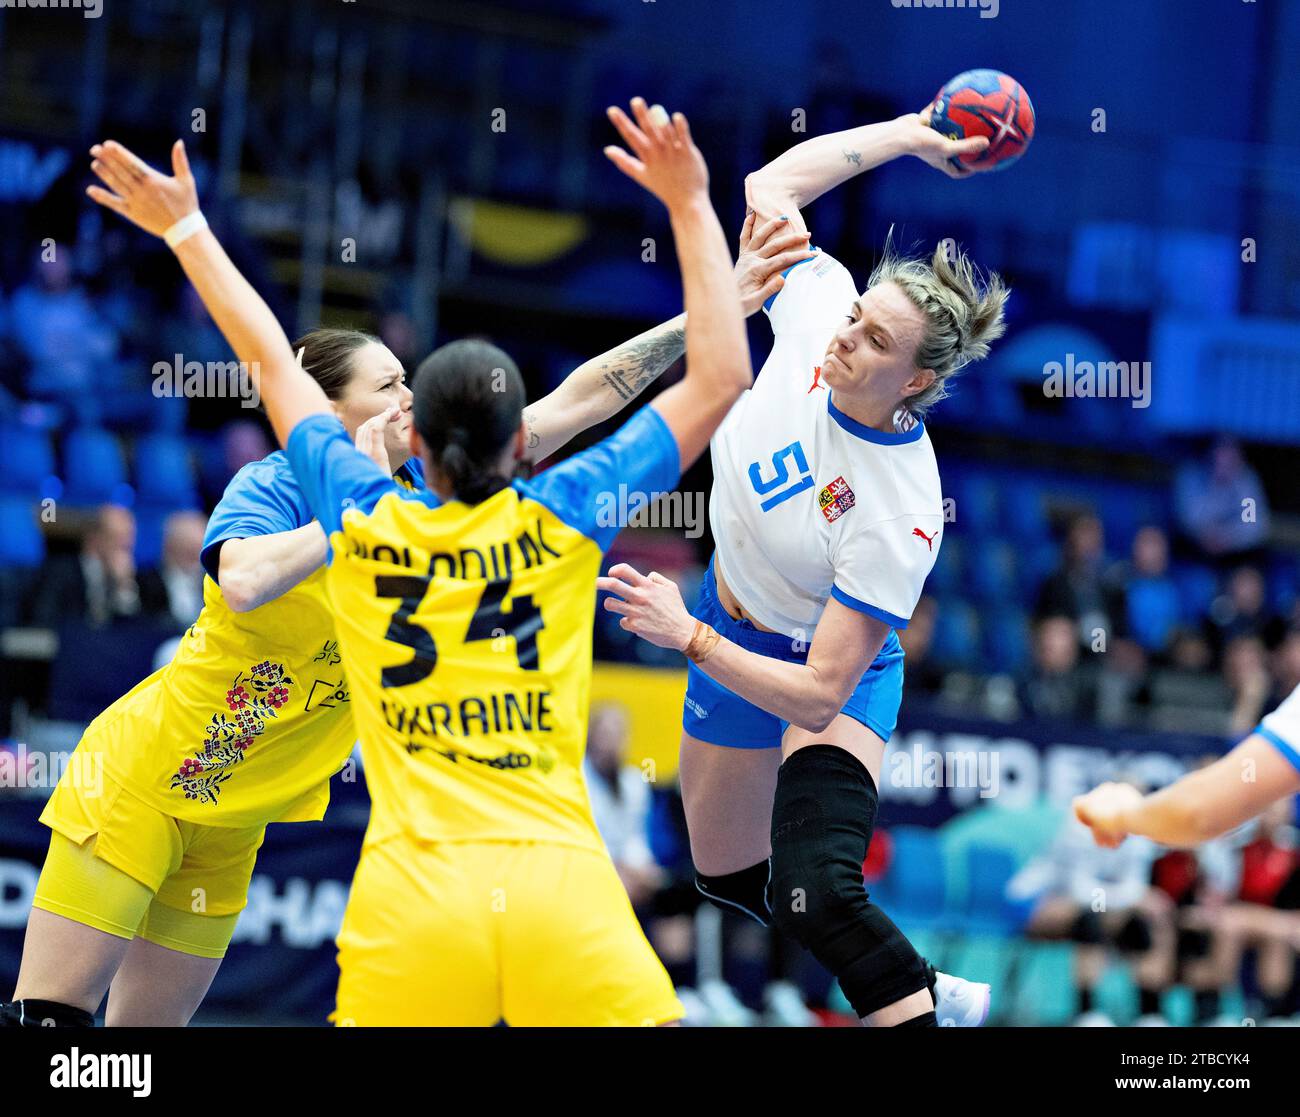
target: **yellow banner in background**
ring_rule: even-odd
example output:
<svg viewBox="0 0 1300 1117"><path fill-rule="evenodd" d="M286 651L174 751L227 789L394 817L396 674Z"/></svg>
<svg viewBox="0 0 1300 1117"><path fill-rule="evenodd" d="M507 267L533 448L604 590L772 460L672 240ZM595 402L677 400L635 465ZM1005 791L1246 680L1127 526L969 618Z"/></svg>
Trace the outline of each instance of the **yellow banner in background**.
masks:
<svg viewBox="0 0 1300 1117"><path fill-rule="evenodd" d="M551 263L570 252L587 238L589 230L588 219L581 214L550 211L472 198L461 197L453 200L449 210L449 220L460 236L477 254L495 263L516 267L536 267Z"/></svg>
<svg viewBox="0 0 1300 1117"><path fill-rule="evenodd" d="M676 777L681 728L681 715L687 677L686 671L597 663L592 671L591 706L593 713L602 705L620 706L629 720L628 764L640 767L645 760L653 761L655 781L672 781Z"/></svg>

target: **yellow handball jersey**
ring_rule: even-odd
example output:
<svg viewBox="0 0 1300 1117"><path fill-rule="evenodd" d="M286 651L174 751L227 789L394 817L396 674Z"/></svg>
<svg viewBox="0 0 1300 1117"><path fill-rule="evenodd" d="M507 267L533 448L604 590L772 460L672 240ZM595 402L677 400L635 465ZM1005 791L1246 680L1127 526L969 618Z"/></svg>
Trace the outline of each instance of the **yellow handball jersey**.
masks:
<svg viewBox="0 0 1300 1117"><path fill-rule="evenodd" d="M356 739L349 693L325 584L324 566L278 598L246 613L230 609L215 579L220 545L228 540L291 531L314 519L283 452L245 466L232 480L209 521L202 554L206 570L203 611L183 637L171 662L140 683L91 722L79 746L80 751L101 754L105 770L136 796L172 817L218 826L245 827L272 822L321 819L329 800L328 779L345 765ZM394 480L395 491L413 492L424 487L418 461L403 466Z"/></svg>
<svg viewBox="0 0 1300 1117"><path fill-rule="evenodd" d="M604 850L591 816L581 765L586 738L597 576L603 555L620 528L620 508L673 491L681 471L678 446L660 415L647 406L612 436L528 481L516 481L479 505L440 501L428 489L402 500L388 477L353 447L336 418L317 414L299 423L288 442L288 457L312 510L329 531L333 552L327 577L372 801L369 844L401 833L420 840L536 840Z"/></svg>

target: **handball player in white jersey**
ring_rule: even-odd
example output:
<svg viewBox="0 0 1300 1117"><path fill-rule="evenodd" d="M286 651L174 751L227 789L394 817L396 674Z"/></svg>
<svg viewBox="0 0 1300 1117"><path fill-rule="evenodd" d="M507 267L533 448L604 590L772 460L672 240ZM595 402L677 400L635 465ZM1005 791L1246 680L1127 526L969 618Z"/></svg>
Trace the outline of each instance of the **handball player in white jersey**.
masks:
<svg viewBox="0 0 1300 1117"><path fill-rule="evenodd" d="M691 661L683 721L680 776L698 885L709 899L787 931L835 975L855 1011L869 1025L928 1026L943 1024L976 1025L988 1015L988 989L935 973L865 892L861 869L875 822L882 757L901 703L904 657L895 630L905 628L942 543L944 526L939 475L924 418L959 368L985 355L1001 332L1006 290L995 275L984 280L962 253L905 259L888 247L863 292L840 262L817 251L787 270L783 287L764 304L775 337L754 389L741 396L712 440L711 524L717 548L692 618L672 581L619 564L599 583L624 627L660 646L678 647ZM780 228L804 232L798 209L851 175L909 153L958 178L947 158L987 146L983 138L953 143L912 115L803 142L746 180L749 215L741 239L741 277L752 253Z"/></svg>

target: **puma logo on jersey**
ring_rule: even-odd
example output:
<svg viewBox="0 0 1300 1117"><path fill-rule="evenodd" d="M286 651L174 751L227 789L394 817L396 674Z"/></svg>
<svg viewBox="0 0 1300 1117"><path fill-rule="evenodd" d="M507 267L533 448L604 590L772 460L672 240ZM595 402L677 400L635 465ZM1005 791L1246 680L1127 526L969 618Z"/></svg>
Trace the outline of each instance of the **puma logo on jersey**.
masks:
<svg viewBox="0 0 1300 1117"><path fill-rule="evenodd" d="M820 382L821 366L815 366L814 370L812 383L806 394L811 394L812 391L819 388L826 388Z"/></svg>
<svg viewBox="0 0 1300 1117"><path fill-rule="evenodd" d="M928 535L919 528L914 528L912 535L922 537L927 543L927 549L932 551L932 544L934 539L938 533L937 531L931 535Z"/></svg>

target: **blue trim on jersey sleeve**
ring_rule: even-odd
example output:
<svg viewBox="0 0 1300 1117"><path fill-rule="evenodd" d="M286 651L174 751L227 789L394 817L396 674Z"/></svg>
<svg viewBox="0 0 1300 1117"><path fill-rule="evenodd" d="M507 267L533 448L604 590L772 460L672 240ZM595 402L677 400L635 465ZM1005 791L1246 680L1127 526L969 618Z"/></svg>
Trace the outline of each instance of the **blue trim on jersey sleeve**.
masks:
<svg viewBox="0 0 1300 1117"><path fill-rule="evenodd" d="M264 536L294 530L311 522L313 516L285 455L278 451L265 458L242 467L230 481L208 521L200 557L206 573L218 582L220 546L231 539Z"/></svg>
<svg viewBox="0 0 1300 1117"><path fill-rule="evenodd" d="M791 272L803 264L815 261L818 257L814 256L798 261L782 272L783 278L788 278ZM772 307L779 296L784 290L784 286L772 294L763 304L764 311L770 313ZM814 252L821 251L814 246L810 246L810 250Z"/></svg>
<svg viewBox="0 0 1300 1117"><path fill-rule="evenodd" d="M838 425L849 433L863 440L882 445L899 445L917 442L924 435L924 424L919 420L911 430L904 432L883 432L867 426L851 418L838 409L833 402L833 393L828 393L828 410L831 417Z"/></svg>
<svg viewBox="0 0 1300 1117"><path fill-rule="evenodd" d="M561 520L596 542L602 551L608 550L626 520L627 504L639 493L648 499L659 493L672 493L680 478L680 451L671 430L652 405L643 407L614 434L552 467L533 480L513 482L516 490L551 509Z"/></svg>
<svg viewBox="0 0 1300 1117"><path fill-rule="evenodd" d="M405 491L374 462L357 450L340 421L332 415L319 413L304 418L292 431L286 447L286 454L309 507L329 536L340 529L344 510L355 508L368 513L386 494Z"/></svg>
<svg viewBox="0 0 1300 1117"><path fill-rule="evenodd" d="M1300 751L1276 733L1260 725L1255 728L1254 732L1269 741L1298 772L1300 772Z"/></svg>
<svg viewBox="0 0 1300 1117"><path fill-rule="evenodd" d="M909 623L909 618L900 617L885 610L856 598L833 585L830 595L837 601L857 611L861 612L890 625L896 629L906 629Z"/></svg>

